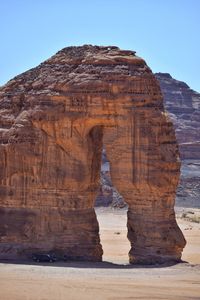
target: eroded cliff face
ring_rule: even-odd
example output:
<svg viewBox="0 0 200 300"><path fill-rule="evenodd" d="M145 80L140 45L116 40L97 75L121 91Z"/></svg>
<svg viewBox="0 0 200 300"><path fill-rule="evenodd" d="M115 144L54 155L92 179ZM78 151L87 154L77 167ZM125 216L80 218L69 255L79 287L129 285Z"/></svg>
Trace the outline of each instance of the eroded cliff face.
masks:
<svg viewBox="0 0 200 300"><path fill-rule="evenodd" d="M200 207L200 129L200 94L197 92L189 88L188 84L173 78L169 73L156 73L155 75L160 85L162 94L163 94L164 106L170 117L170 118L174 125L181 158L181 176L176 195L176 205L184 207ZM109 164L105 152L102 160L101 183L100 191L97 197L96 206L102 206L123 207L126 205L121 195L117 192L116 188L112 185L109 172Z"/></svg>
<svg viewBox="0 0 200 300"><path fill-rule="evenodd" d="M164 105L169 114L174 125L178 144L179 144L180 155L182 164L180 181L177 192L176 201L176 205L187 207L200 207L200 135L200 94L192 89L185 83L172 78L171 74L163 73L158 73L154 75L159 81L164 98Z"/></svg>
<svg viewBox="0 0 200 300"><path fill-rule="evenodd" d="M175 193L179 178L180 166L176 141L172 124L164 112L161 92L157 81L145 62L131 51L120 50L116 47L103 47L86 45L81 47L73 47L65 48L37 67L16 77L0 89L0 165L1 194L0 223L0 258L26 257L37 251L50 251L75 258L98 261L102 259L102 250L98 232L99 228L93 206L98 191L102 148L104 143L110 161L112 181L122 195L129 206L128 213L128 235L131 245L129 256L131 263L149 263L162 262L180 259L185 240L175 221L174 208Z"/></svg>
<svg viewBox="0 0 200 300"><path fill-rule="evenodd" d="M175 128L177 140L179 145L181 160L189 159L200 159L200 130L198 130L200 127L200 94L194 91L185 83L172 78L170 74L166 73L156 73L155 75L158 80L159 81L164 98L164 103L165 107L168 112L173 123Z"/></svg>

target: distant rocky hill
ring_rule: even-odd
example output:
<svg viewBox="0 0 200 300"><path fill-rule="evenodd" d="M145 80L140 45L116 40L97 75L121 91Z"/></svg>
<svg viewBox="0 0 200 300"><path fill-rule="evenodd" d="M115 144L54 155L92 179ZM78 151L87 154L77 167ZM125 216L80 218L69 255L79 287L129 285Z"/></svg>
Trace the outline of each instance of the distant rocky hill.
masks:
<svg viewBox="0 0 200 300"><path fill-rule="evenodd" d="M164 98L165 109L169 112L170 117L174 124L176 132L176 136L179 144L181 159L200 159L200 93L198 93L193 90L185 83L172 78L170 74L166 73L155 73L156 77L159 81Z"/></svg>
<svg viewBox="0 0 200 300"><path fill-rule="evenodd" d="M180 183L177 190L176 205L178 206L191 207L200 207L200 93L193 90L185 83L177 80L167 73L156 73L155 75L160 84L164 99L164 104L175 127L176 135L179 145L180 155L182 163ZM118 193L116 189L112 185L109 170L109 163L107 160L105 150L104 150L102 158L101 185L99 194L96 200L96 206L103 205L105 206L110 205L118 207L123 207L125 204L122 197Z"/></svg>

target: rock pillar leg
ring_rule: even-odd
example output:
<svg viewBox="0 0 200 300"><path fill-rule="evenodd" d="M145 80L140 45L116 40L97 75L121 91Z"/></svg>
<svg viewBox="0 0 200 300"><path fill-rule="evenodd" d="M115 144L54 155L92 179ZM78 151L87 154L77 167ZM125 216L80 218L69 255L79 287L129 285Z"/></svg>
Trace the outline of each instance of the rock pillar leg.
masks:
<svg viewBox="0 0 200 300"><path fill-rule="evenodd" d="M67 210L63 209L62 211L58 211L58 221L62 219L62 227L60 227L57 235L54 240L54 252L61 253L66 256L66 258L70 260L93 261L102 261L102 253L103 253L99 237L99 227L95 212L93 208L88 209ZM52 232L50 236L53 236ZM53 222L52 227L53 229Z"/></svg>
<svg viewBox="0 0 200 300"><path fill-rule="evenodd" d="M64 256L71 260L101 261L102 257L102 249L99 238L99 228L94 209L85 209L71 210L46 207L41 209L35 208L1 208L0 211L1 236L2 240L0 244L0 259L24 259L31 258L33 253L53 253L62 259Z"/></svg>
<svg viewBox="0 0 200 300"><path fill-rule="evenodd" d="M72 260L91 261L102 261L102 256L103 252L102 247L100 243L99 232L99 225L96 216L96 214L93 208L84 210L76 211L69 211L67 212L70 228L69 232L64 235L62 241L66 240L66 244L63 245L65 253L68 259ZM61 243L59 249L62 247ZM70 244L70 240L72 241ZM74 225L73 227L72 222Z"/></svg>
<svg viewBox="0 0 200 300"><path fill-rule="evenodd" d="M156 202L155 198L151 201L149 206L137 205L128 207L127 217L128 219L127 225L128 229L128 238L131 244L131 249L129 253L129 259L130 263L146 264L150 264L170 262L177 262L181 260L181 254L186 242L183 235L176 222L175 217L174 209L172 208L161 207L159 198Z"/></svg>
<svg viewBox="0 0 200 300"><path fill-rule="evenodd" d="M162 113L148 109L141 113L139 109L115 128L108 128L105 132L104 138L106 146L107 154L111 167L111 173L112 181L129 206L128 213L128 238L131 244L131 249L129 253L130 263L141 263L146 264L161 263L180 260L182 251L186 243L183 235L176 222L174 210L174 206L176 187L178 183L180 165L178 161L177 153L176 142L172 125L165 117Z"/></svg>
<svg viewBox="0 0 200 300"><path fill-rule="evenodd" d="M87 136L81 136L78 132L79 127L73 129L76 133L70 138L52 138L53 134L38 130L37 135L38 142L34 145L29 145L12 144L7 146L2 153L1 168L3 183L0 189L1 194L0 205L0 259L24 259L31 258L33 253L55 253L62 259L64 255L70 259L79 260L101 261L103 252L99 237L99 227L94 208L94 200L98 189L100 172L102 144L102 128L98 127L90 130ZM13 164L13 156L15 159L15 164ZM10 164L4 164L7 160ZM44 127L46 131L50 129ZM31 158L28 153L32 153Z"/></svg>

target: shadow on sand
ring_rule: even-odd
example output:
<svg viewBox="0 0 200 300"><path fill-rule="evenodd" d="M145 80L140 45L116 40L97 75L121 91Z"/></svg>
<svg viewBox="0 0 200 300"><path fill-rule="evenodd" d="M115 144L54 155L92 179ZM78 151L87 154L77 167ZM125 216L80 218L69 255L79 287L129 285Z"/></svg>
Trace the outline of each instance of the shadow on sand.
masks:
<svg viewBox="0 0 200 300"><path fill-rule="evenodd" d="M56 267L69 268L88 269L86 268L95 269L135 269L139 268L140 269L144 268L144 269L148 268L150 269L161 268L165 268L173 266L181 263L185 263L188 264L188 262L184 261L178 262L174 262L159 264L140 265L138 264L119 264L106 261L99 262L81 261L65 261L67 262L60 261L52 263L41 262L37 263L29 260L25 261L21 261L17 260L18 261L11 260L13 261L4 260L0 260L0 264L12 264L21 265L42 266L47 266Z"/></svg>

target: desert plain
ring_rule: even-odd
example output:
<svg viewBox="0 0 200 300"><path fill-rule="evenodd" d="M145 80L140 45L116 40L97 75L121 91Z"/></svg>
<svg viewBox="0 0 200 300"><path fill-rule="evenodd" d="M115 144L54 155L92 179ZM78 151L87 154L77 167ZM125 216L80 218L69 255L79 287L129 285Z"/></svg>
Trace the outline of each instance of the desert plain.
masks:
<svg viewBox="0 0 200 300"><path fill-rule="evenodd" d="M136 299L195 300L200 299L200 225L199 221L200 213L200 209L180 208L176 208L177 221L187 240L187 244L183 252L182 263L170 265L139 266L128 264L128 252L130 248L129 242L126 237L127 232L126 227L126 209L97 208L96 211L100 227L100 232L101 242L104 250L103 263L79 262L57 262L52 264L44 263L35 263L30 261L24 262L7 262L5 261L0 263L0 300L83 300L121 300Z"/></svg>

